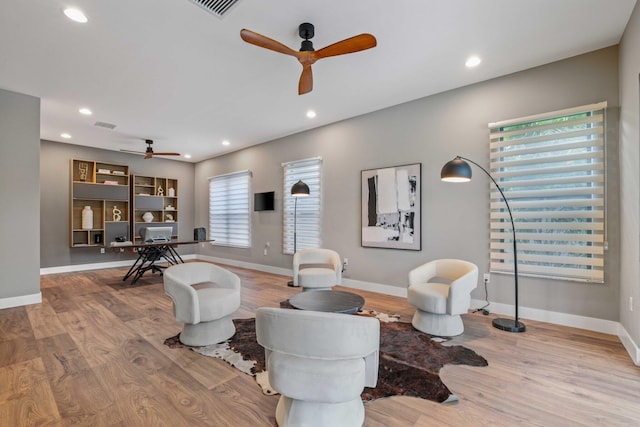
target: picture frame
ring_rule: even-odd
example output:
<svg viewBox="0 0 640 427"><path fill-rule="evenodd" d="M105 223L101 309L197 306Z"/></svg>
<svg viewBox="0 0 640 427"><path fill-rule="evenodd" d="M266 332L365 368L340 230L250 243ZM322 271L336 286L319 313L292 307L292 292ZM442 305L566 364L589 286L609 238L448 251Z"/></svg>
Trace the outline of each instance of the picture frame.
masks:
<svg viewBox="0 0 640 427"><path fill-rule="evenodd" d="M361 170L361 246L366 247L421 251L421 163L403 165L383 168Z"/></svg>

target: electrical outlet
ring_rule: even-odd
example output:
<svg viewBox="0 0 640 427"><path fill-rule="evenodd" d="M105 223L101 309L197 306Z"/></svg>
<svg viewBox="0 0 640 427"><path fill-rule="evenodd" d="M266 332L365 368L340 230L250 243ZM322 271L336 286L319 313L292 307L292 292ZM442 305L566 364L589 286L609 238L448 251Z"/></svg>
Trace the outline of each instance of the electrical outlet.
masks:
<svg viewBox="0 0 640 427"><path fill-rule="evenodd" d="M101 254L105 254L105 248L100 248L100 252Z"/></svg>
<svg viewBox="0 0 640 427"><path fill-rule="evenodd" d="M268 252L268 250L266 247L263 251L263 255L266 256L267 256Z"/></svg>
<svg viewBox="0 0 640 427"><path fill-rule="evenodd" d="M348 259L349 258L344 258L343 265L346 266L349 264Z"/></svg>
<svg viewBox="0 0 640 427"><path fill-rule="evenodd" d="M629 311L633 311L633 297L629 297Z"/></svg>
<svg viewBox="0 0 640 427"><path fill-rule="evenodd" d="M490 273L484 273L484 282L489 283L490 283Z"/></svg>

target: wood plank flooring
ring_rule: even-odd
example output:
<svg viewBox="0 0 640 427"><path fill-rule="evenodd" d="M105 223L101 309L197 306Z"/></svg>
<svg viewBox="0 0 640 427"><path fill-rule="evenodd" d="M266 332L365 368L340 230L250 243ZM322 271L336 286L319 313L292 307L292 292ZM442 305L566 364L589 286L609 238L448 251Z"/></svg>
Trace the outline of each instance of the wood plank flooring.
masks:
<svg viewBox="0 0 640 427"><path fill-rule="evenodd" d="M161 275L146 275L135 287L120 281L127 269L120 268L48 275L41 278L43 304L0 310L0 426L235 426L275 426L274 413L278 397L263 395L252 377L239 372L222 361L200 355L185 348L171 349L163 344L164 339L178 333L182 327L173 318L171 302L163 292ZM640 367L634 365L616 336L525 320L528 330L523 335L504 332L491 327L492 315L469 314L464 317L465 333L449 342L470 347L488 360L489 367L445 366L441 373L444 383L460 398L457 404L443 405L415 398L394 397L366 403L365 427L425 426L640 426ZM253 317L257 306L275 306L300 291L286 286L289 277L226 266L242 278L242 304L234 318ZM401 321L410 321L414 309L402 298L355 290L366 299L365 308L402 316Z"/></svg>

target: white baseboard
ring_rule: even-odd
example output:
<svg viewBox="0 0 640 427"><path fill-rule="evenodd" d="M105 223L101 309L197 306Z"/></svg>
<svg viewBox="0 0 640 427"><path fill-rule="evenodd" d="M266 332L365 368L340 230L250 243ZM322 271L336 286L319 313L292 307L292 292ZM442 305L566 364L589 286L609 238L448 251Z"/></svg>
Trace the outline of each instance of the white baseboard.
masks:
<svg viewBox="0 0 640 427"><path fill-rule="evenodd" d="M522 319L527 319L594 331L618 336L627 351L635 364L640 366L640 349L620 323L613 321L557 312L550 311L520 306L518 316ZM186 260L195 259L250 269L286 276L292 276L293 270L289 269L229 259L197 254L181 255ZM378 283L343 278L342 285L350 288L375 292L394 296L407 297L407 288ZM132 264L133 260L42 268L40 270L40 275L127 266ZM41 294L4 299L0 299L0 309L41 302ZM492 302L489 308L492 313L508 316L514 316L514 305ZM471 301L472 309L484 306L487 302L475 299Z"/></svg>
<svg viewBox="0 0 640 427"><path fill-rule="evenodd" d="M519 319L527 319L566 326L589 330L614 335L618 335L619 322L576 315L519 306ZM491 302L489 308L492 313L506 316L513 317L515 309L513 305ZM472 309L479 308L485 305L487 301L481 300L472 300L471 305Z"/></svg>
<svg viewBox="0 0 640 427"><path fill-rule="evenodd" d="M244 268L265 272L275 274L287 276L292 276L293 272L292 269L288 269L277 267L246 262L231 259L215 257L204 255L199 254L195 256L196 259L216 263L229 265Z"/></svg>
<svg viewBox="0 0 640 427"><path fill-rule="evenodd" d="M635 365L640 366L640 350L639 346L635 343L629 334L623 326L619 323L619 328L617 334L621 341L621 342L631 357Z"/></svg>
<svg viewBox="0 0 640 427"><path fill-rule="evenodd" d="M35 304L40 304L42 301L42 295L39 291L39 293L35 294L19 296L15 297L4 298L0 299L0 309L10 308L28 305Z"/></svg>
<svg viewBox="0 0 640 427"><path fill-rule="evenodd" d="M118 261L98 263L71 265L51 267L41 268L40 271L40 275L44 275L61 273L83 271L100 269L120 267L133 265L133 260L124 260L122 261Z"/></svg>
<svg viewBox="0 0 640 427"><path fill-rule="evenodd" d="M239 261L223 258L214 257L203 255L197 255L196 258L200 260L223 264L260 271L287 276L293 276L293 270L289 269ZM406 288L404 288L376 283L356 280L343 277L341 286L362 290L376 292L384 294L403 297L407 296Z"/></svg>
<svg viewBox="0 0 640 427"><path fill-rule="evenodd" d="M134 263L135 260L131 259L130 260L114 261L110 262L98 263L82 264L61 266L42 268L40 270L40 275L44 275L60 273L93 270L110 268L130 266ZM191 259L196 259L196 254L189 254L187 255L180 255L182 259L190 260Z"/></svg>
<svg viewBox="0 0 640 427"><path fill-rule="evenodd" d="M407 298L407 288L394 286L377 283L362 281L343 277L341 285L349 288L368 291L380 293L388 295L402 297Z"/></svg>

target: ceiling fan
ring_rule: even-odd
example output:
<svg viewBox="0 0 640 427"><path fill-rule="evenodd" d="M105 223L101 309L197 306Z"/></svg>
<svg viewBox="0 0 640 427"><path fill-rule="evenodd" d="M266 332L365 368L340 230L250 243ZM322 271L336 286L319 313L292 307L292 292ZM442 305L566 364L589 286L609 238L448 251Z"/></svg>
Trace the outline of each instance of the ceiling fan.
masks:
<svg viewBox="0 0 640 427"><path fill-rule="evenodd" d="M121 149L120 151L125 152L137 154L143 154L145 159L149 159L155 156L180 156L180 153L172 152L154 152L152 146L154 140L146 139L145 142L147 144L147 148L144 152L140 151L137 151Z"/></svg>
<svg viewBox="0 0 640 427"><path fill-rule="evenodd" d="M375 47L377 43L376 38L370 34L361 34L338 42L316 51L314 49L310 39L314 37L314 26L309 23L304 23L299 25L299 35L303 39L300 51L296 51L279 42L262 35L246 29L242 29L240 33L241 37L245 42L264 48L288 55L296 57L301 64L303 68L298 87L298 92L300 96L311 91L313 87L313 81L311 65L320 59L328 57L357 52Z"/></svg>

